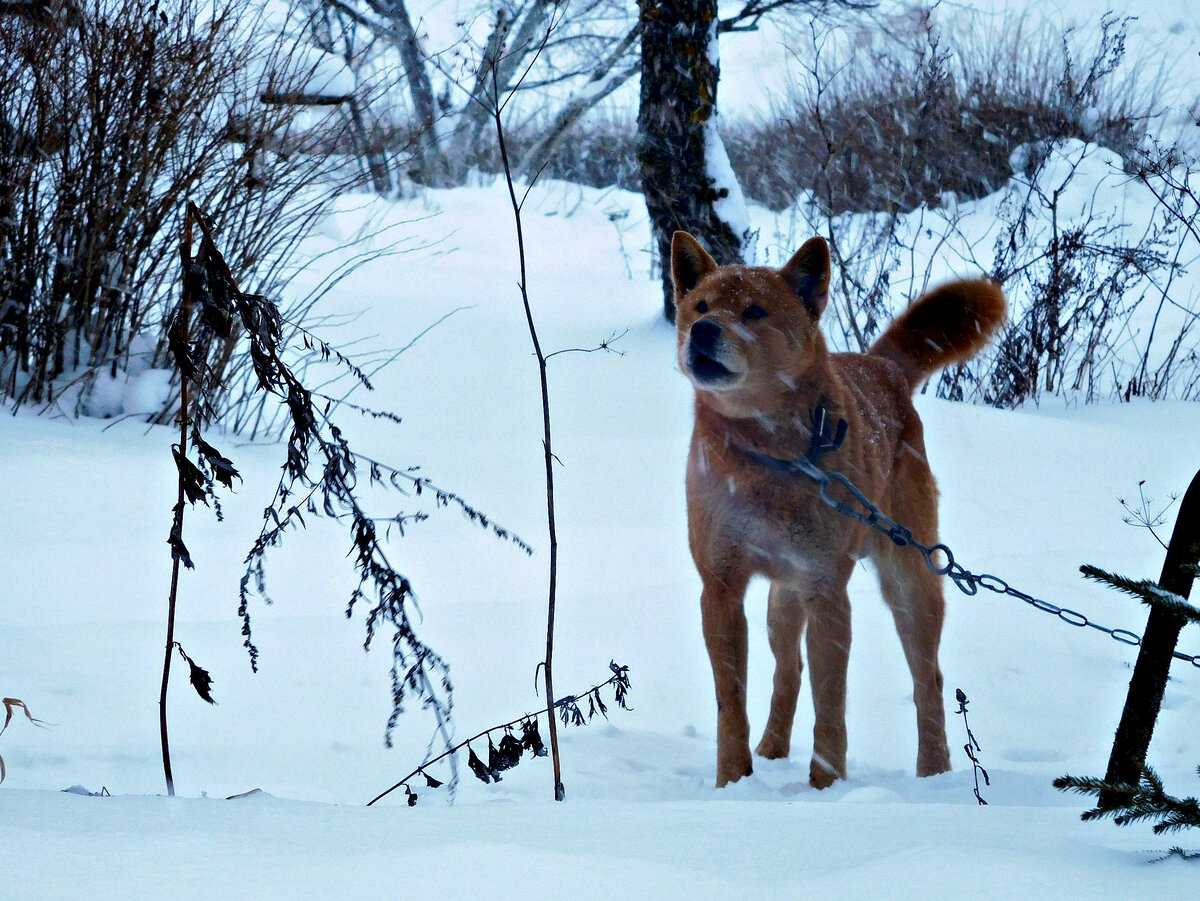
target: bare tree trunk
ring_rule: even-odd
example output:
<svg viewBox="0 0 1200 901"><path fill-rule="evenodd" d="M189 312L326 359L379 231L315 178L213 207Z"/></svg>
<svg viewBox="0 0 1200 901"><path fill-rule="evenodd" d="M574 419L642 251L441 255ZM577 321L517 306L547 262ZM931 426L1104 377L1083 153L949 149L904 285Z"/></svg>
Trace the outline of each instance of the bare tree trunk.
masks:
<svg viewBox="0 0 1200 901"><path fill-rule="evenodd" d="M425 54L409 14L404 0L366 0L372 11L386 23L386 31L382 31L358 13L351 5L340 0L326 0L329 6L346 14L354 21L391 43L399 53L414 112L415 121L421 133L416 146L417 179L425 184L444 185L449 178L449 167L437 128L439 116L427 67Z"/></svg>
<svg viewBox="0 0 1200 901"><path fill-rule="evenodd" d="M403 0L374 0L373 6L391 22L396 32L396 41L417 120L422 133L418 141L418 178L427 184L440 185L447 183L449 172L446 157L438 135L438 115L431 82L425 63L424 53Z"/></svg>
<svg viewBox="0 0 1200 901"><path fill-rule="evenodd" d="M736 184L718 185L713 176L713 150L723 154L715 130L716 99L719 70L716 54L717 0L638 0L642 33L642 76L638 122L639 138L638 155L645 199L660 260L668 260L673 231L686 230L702 242L719 264L742 263L742 236L717 212L716 205L738 190ZM662 266L665 316L674 320L674 306L669 264Z"/></svg>
<svg viewBox="0 0 1200 901"><path fill-rule="evenodd" d="M465 176L470 148L475 146L492 114L492 110L498 105L498 93L504 89L498 72L493 73L505 51L506 40L512 23L505 8L500 8L496 15L496 20L483 53L473 86L463 107L455 120L448 155L453 180L460 183Z"/></svg>
<svg viewBox="0 0 1200 901"><path fill-rule="evenodd" d="M493 110L501 102L500 98L514 90L516 81L545 43L554 24L553 17L562 7L554 0L533 0L518 21L514 22L502 8L498 11L496 24L485 49L473 89L455 124L454 133L448 155L456 178L462 179L472 150L482 138L484 129L490 124Z"/></svg>
<svg viewBox="0 0 1200 901"><path fill-rule="evenodd" d="M350 134L356 154L366 168L373 190L382 196L391 196L394 186L390 167L385 153L367 126L361 103L357 97L351 97L347 105L350 121Z"/></svg>

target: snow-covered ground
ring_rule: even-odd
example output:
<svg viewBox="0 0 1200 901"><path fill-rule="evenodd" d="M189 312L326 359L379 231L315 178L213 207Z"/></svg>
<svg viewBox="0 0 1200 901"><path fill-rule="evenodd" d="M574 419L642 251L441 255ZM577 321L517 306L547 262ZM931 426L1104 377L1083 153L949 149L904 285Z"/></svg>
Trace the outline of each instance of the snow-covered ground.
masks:
<svg viewBox="0 0 1200 901"><path fill-rule="evenodd" d="M341 615L351 584L345 535L318 521L268 558L274 606L253 609L263 671L251 676L234 614L239 573L284 449L218 441L245 475L219 524L204 510L188 514L187 536L198 570L184 574L178 640L214 677L215 708L198 700L177 668L170 704L177 800L162 798L156 708L169 564L166 538L174 489L169 430L136 423L6 415L0 430L0 559L5 601L0 628L0 689L55 725L40 730L17 718L0 740L9 775L0 795L0 830L9 862L0 897L323 897L336 888L355 896L679 896L1056 897L1190 894L1196 873L1182 862L1147 863L1171 843L1140 830L1077 821L1085 802L1052 790L1055 775L1102 774L1135 652L1001 597L950 595L942 664L949 688L963 688L991 782L976 805L970 764L959 750L953 773L917 781L911 688L891 621L865 566L852 580L855 636L849 680L850 780L820 794L806 785L810 709L802 701L792 761L758 762L753 779L713 790L715 706L699 627L698 582L686 551L682 480L691 390L673 364L673 332L657 317L657 285L646 278L644 215L636 196L549 183L534 190L525 210L531 291L546 348L589 347L619 332L618 354L564 354L551 360L561 553L556 685L572 694L607 678L610 658L631 668L633 710L562 733L567 803L553 803L549 761L527 761L490 787L465 774L454 807L429 790L411 810L398 794L367 810L364 803L420 763L433 723L416 708L401 720L392 751L381 742L389 705L386 642L364 655L362 622ZM452 662L460 736L537 708L533 670L543 651L546 560L537 377L519 304L507 198L500 184L427 195L411 204L342 214L314 244L334 247L368 215L423 220L410 227L441 241L358 272L335 303L368 313L346 332L378 333L376 346L401 346L450 310L460 308L379 375L376 401L404 415L401 427L342 416L353 441L388 461L422 467L538 548L530 559L444 509L394 546L422 601L421 635ZM1163 553L1148 533L1125 526L1117 498L1182 492L1196 468L1200 404L1142 403L1002 411L918 398L942 492L943 537L963 563L1105 623L1140 631L1145 616L1133 601L1082 582L1076 567L1088 562L1134 576L1156 576ZM1176 793L1195 793L1200 671L1177 664L1150 758ZM750 594L752 720L761 729L769 697L771 664L764 633L765 584ZM961 717L949 717L953 747L966 742ZM74 784L113 798L58 794ZM1183 648L1200 651L1200 636L1187 630ZM265 794L219 801L257 787Z"/></svg>
<svg viewBox="0 0 1200 901"><path fill-rule="evenodd" d="M551 897L1185 898L1195 894L1195 864L1149 861L1195 838L1078 821L1088 801L1052 790L1056 775L1102 775L1136 651L1000 596L949 597L942 661L949 698L961 687L991 782L977 805L961 716L949 716L954 772L917 781L911 685L890 617L866 565L850 583L855 623L849 687L850 778L821 793L807 787L811 710L804 687L790 761L757 761L754 777L715 791L715 702L699 624L699 582L687 553L682 483L692 392L674 364L674 332L659 318L659 283L648 275L646 211L637 195L548 183L534 187L525 209L530 291L544 348L589 348L617 334L613 353L563 353L550 362L561 549L555 687L573 694L607 678L610 659L630 667L632 710L561 732L566 803L552 802L549 760L525 761L493 786L463 774L454 806L429 789L411 809L398 792L371 809L363 805L422 761L434 723L415 706L399 721L392 750L382 744L390 704L387 635L364 655L362 619L342 615L353 582L345 532L318 519L267 557L273 605L252 608L262 672L251 674L235 612L241 567L277 478L283 447L210 434L244 475L219 524L207 510L189 511L185 535L198 569L183 575L177 640L214 677L215 708L196 698L177 662L169 707L177 799L164 798L156 710L171 559L166 542L175 490L171 430L125 421L74 420L24 411L0 418L0 695L23 699L49 729L16 718L0 738L8 778L0 789L1 898ZM484 183L390 205L350 198L307 250L335 250L362 229L394 224L426 246L361 268L330 296L323 311L364 313L327 337L360 350L410 347L376 378L377 393L353 399L397 411L401 426L342 414L341 422L356 447L456 491L537 549L531 558L444 509L391 545L421 599L420 635L451 662L460 737L539 708L534 669L544 653L547 556L538 379L516 286L515 239L504 186ZM1147 532L1124 525L1119 497L1136 502L1140 482L1157 507L1184 490L1199 465L1200 405L1175 402L1031 407L1005 411L918 397L941 493L942 537L963 564L1111 626L1140 632L1146 617L1135 601L1082 580L1084 562L1136 577L1157 577L1164 553ZM1174 794L1198 794L1200 669L1176 662L1149 759ZM773 667L765 636L766 584L755 583L749 596L751 728L764 724ZM1184 2L1158 4L1136 28L1194 43L1196 26ZM751 76L732 44L721 52L727 78L750 97ZM763 221L763 257L776 263L789 248L770 245L789 226ZM961 223L986 234L994 203L985 199ZM1184 630L1181 649L1200 654L1200 629ZM429 508L423 499L401 498L406 513ZM72 785L111 797L60 793Z"/></svg>

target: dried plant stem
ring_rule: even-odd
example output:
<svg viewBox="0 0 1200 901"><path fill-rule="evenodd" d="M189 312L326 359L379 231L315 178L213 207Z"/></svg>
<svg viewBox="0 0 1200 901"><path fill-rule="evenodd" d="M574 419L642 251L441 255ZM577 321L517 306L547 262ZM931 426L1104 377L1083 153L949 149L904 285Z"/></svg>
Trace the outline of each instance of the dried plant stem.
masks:
<svg viewBox="0 0 1200 901"><path fill-rule="evenodd" d="M549 574L546 654L544 662L544 676L547 699L546 713L549 721L551 752L553 763L555 800L562 801L566 795L562 780L556 722L554 715L554 698L552 670L556 600L557 568L557 550L551 422L547 374L547 357L541 348L528 295L521 207L515 192L513 177L504 136L498 90L494 90L492 114L497 134L499 152L513 210L517 237L520 273L519 286L527 323L539 370L543 420L543 440L549 540ZM494 80L496 66L492 66Z"/></svg>
<svg viewBox="0 0 1200 901"><path fill-rule="evenodd" d="M159 702L160 733L164 771L168 797L175 794L170 757L166 706L171 664L174 651L174 630L181 555L173 552L172 574L168 608L167 628L162 679ZM192 215L190 204L185 216L181 249L183 270L181 306L181 327L184 344L188 342L188 332L191 310L191 281L186 274L191 258ZM180 373L181 388L179 416L180 438L179 455L186 458L189 420L189 380L186 374ZM174 513L173 531L181 537L185 504L184 478L180 474L177 501Z"/></svg>
<svg viewBox="0 0 1200 901"><path fill-rule="evenodd" d="M189 203L183 247L185 291L172 315L166 341L181 377L184 418L181 445L172 445L186 503L206 502L221 519L216 487L231 489L240 476L230 460L206 441L200 431L215 415L207 390L220 388L212 363L231 343L248 342L247 358L260 392L279 398L290 426L285 464L273 498L264 511L262 528L244 561L246 567L239 586L239 616L252 670L257 670L258 651L252 641L248 603L256 596L267 600L265 554L280 545L286 531L305 526L305 514L346 524L352 539L351 555L359 578L346 607L347 619L359 605L368 605L364 649L368 650L379 628L388 623L393 627L391 676L393 709L385 734L386 745L408 698L414 695L437 719L437 732L449 746L453 688L447 662L416 635L409 614L415 601L412 583L392 565L383 545L393 525L403 534L405 521L424 518L424 513L372 516L357 493L361 483L420 496L426 489L439 507L456 505L473 522L528 552L528 544L460 497L417 474L357 455L329 415L335 400L310 390L283 360L285 317L265 295L244 293L214 239L213 227L199 207ZM304 348L338 365L369 389L369 376L339 351L302 329ZM174 647L189 665L191 682L201 699L213 704L210 673L197 665L176 641ZM177 506L170 539L173 556L187 568L194 566L182 538L182 505ZM396 423L396 414L350 405L359 414Z"/></svg>
<svg viewBox="0 0 1200 901"><path fill-rule="evenodd" d="M969 726L967 719L967 707L970 701L961 689L956 689L956 698L959 704L959 709L955 712L963 716L964 728L967 735L967 742L963 748L973 765L974 783L974 794L979 805L986 806L988 802L981 795L979 785L979 775L983 775L985 785L990 787L990 779L975 753L982 750Z"/></svg>
<svg viewBox="0 0 1200 901"><path fill-rule="evenodd" d="M427 768L455 754L475 741L488 737L492 733L508 729L529 720L535 720L540 713L534 715L526 714L501 724L483 730L451 746L436 756L428 759L403 778L368 802L367 806L371 806L396 790L407 785L408 781L419 775L424 775ZM624 686L628 689L627 667L618 667L614 664L609 664L615 674L607 680L590 688L582 694L565 697L554 706L565 706L589 695L598 694L599 690L610 685ZM555 718L551 711L549 718L553 731ZM624 706L623 694L618 693L618 703Z"/></svg>

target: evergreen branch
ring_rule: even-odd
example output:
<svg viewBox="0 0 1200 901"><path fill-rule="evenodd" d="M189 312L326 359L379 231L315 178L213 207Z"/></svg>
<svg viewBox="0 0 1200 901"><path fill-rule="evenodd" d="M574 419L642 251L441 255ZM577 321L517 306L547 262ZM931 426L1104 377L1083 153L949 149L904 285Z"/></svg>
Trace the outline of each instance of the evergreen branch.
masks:
<svg viewBox="0 0 1200 901"><path fill-rule="evenodd" d="M1064 775L1053 780L1052 785L1056 789L1083 795L1096 795L1103 791L1111 791L1121 794L1133 795L1136 791L1136 786L1123 783L1111 783L1101 777L1077 777L1069 775Z"/></svg>
<svg viewBox="0 0 1200 901"><path fill-rule="evenodd" d="M1161 608L1174 613L1194 623L1200 623L1200 609L1190 604L1182 597L1166 590L1152 580L1135 580L1108 572L1091 565L1080 566L1080 571L1086 578L1102 583L1139 599L1148 606Z"/></svg>
<svg viewBox="0 0 1200 901"><path fill-rule="evenodd" d="M1080 818L1087 821L1108 817L1121 826L1149 820L1157 820L1153 826L1154 834L1162 834L1186 828L1200 827L1200 802L1195 798L1176 798L1166 793L1161 778L1148 766L1142 766L1138 783L1134 785L1126 783L1110 783L1100 778L1064 776L1055 779L1052 784L1056 789L1088 795L1110 794L1123 800L1113 807L1098 807L1084 812Z"/></svg>
<svg viewBox="0 0 1200 901"><path fill-rule="evenodd" d="M1157 863L1174 857L1189 861L1200 859L1200 850L1187 850L1177 846L1173 846L1162 856L1151 860L1152 863Z"/></svg>

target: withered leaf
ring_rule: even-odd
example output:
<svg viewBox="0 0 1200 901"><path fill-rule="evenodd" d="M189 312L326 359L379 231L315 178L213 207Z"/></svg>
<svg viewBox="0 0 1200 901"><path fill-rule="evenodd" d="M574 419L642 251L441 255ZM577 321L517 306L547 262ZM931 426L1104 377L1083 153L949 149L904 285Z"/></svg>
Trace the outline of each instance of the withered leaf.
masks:
<svg viewBox="0 0 1200 901"><path fill-rule="evenodd" d="M233 478L241 479L240 475L233 465L232 461L220 454L215 448L202 438L197 430L193 430L192 438L197 450L202 456L209 467L215 480L226 487L232 489L232 482Z"/></svg>
<svg viewBox="0 0 1200 901"><path fill-rule="evenodd" d="M174 314L168 332L168 349L175 361L177 368L184 379L194 379L198 372L198 365L192 355L192 348L186 337L187 330L186 322L181 309Z"/></svg>
<svg viewBox="0 0 1200 901"><path fill-rule="evenodd" d="M614 698L616 702L622 709L629 710L627 699L627 694L630 688L630 683L628 673L628 666L617 665L614 661L610 661L610 669L614 674L614 679L612 680L614 687Z"/></svg>
<svg viewBox="0 0 1200 901"><path fill-rule="evenodd" d="M597 711L607 720L607 708L603 701L598 688L592 692L592 694L589 699L589 721Z"/></svg>
<svg viewBox="0 0 1200 901"><path fill-rule="evenodd" d="M497 764L499 769L510 769L518 764L521 760L522 750L521 742L510 733L506 732L499 743L497 751Z"/></svg>
<svg viewBox="0 0 1200 901"><path fill-rule="evenodd" d="M211 688L212 680L211 676L207 671L200 667L186 654L179 642L175 645L183 659L188 663L190 669L189 680L199 696L210 704L216 703L211 694Z"/></svg>
<svg viewBox="0 0 1200 901"><path fill-rule="evenodd" d="M492 782L492 777L487 768L472 748L468 745L469 756L468 761L468 765L474 775L486 784Z"/></svg>
<svg viewBox="0 0 1200 901"><path fill-rule="evenodd" d="M20 708L24 713L29 722L37 726L47 726L45 722L35 718L22 700L14 698L3 698L2 702L5 709L5 717L3 726L0 729L0 735L8 727L15 709Z"/></svg>
<svg viewBox="0 0 1200 901"><path fill-rule="evenodd" d="M489 751L488 773L495 782L501 781L500 772L505 768L502 764L498 750L492 741L490 734L488 735Z"/></svg>
<svg viewBox="0 0 1200 901"><path fill-rule="evenodd" d="M564 726L575 725L579 726L584 725L586 721L575 696L568 695L555 702L559 710L559 714Z"/></svg>
<svg viewBox="0 0 1200 901"><path fill-rule="evenodd" d="M189 569L194 569L194 564L191 558L188 550L182 539L178 523L172 529L168 540L171 550L173 559L179 560Z"/></svg>
<svg viewBox="0 0 1200 901"><path fill-rule="evenodd" d="M536 718L528 718L522 724L522 736L521 741L522 747L532 752L535 757L545 757L548 753L544 745L539 732Z"/></svg>
<svg viewBox="0 0 1200 901"><path fill-rule="evenodd" d="M179 474L179 483L189 503L194 504L198 501L206 503L205 475L193 462L180 452L179 445L172 445L172 450Z"/></svg>

